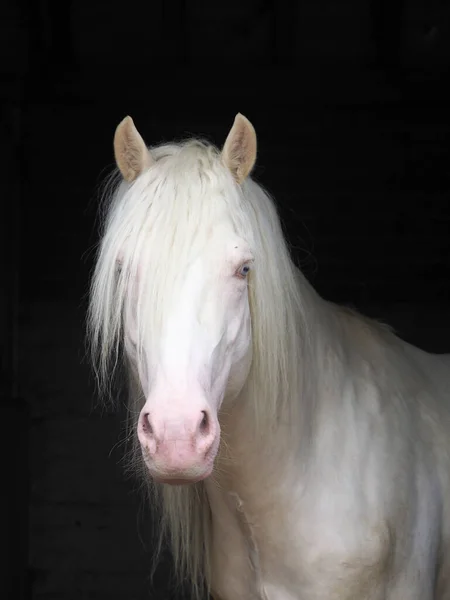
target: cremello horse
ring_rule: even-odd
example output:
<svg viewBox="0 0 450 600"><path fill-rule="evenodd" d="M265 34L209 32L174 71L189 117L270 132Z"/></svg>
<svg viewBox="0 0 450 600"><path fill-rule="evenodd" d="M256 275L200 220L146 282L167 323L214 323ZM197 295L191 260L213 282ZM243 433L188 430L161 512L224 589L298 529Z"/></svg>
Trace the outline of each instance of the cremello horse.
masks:
<svg viewBox="0 0 450 600"><path fill-rule="evenodd" d="M256 159L256 134L248 119L238 114L221 151L197 139L147 149L131 118L124 119L115 132L114 149L121 180L104 212L104 227L90 295L89 331L99 379L105 386L120 356L124 357L130 377L131 413L136 452L162 510L161 533L170 543L179 579L191 581L193 595L199 597L205 589L219 600L450 600L450 356L428 354L400 340L387 328L322 299L292 264L272 199L249 176Z"/></svg>

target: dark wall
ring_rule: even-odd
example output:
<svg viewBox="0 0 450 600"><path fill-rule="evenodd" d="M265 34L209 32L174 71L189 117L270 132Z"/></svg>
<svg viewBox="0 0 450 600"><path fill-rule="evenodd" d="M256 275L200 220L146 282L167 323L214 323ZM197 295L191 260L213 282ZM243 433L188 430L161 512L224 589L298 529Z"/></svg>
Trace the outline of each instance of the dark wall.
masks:
<svg viewBox="0 0 450 600"><path fill-rule="evenodd" d="M98 185L113 166L112 138L116 124L130 113L149 145L192 133L222 144L238 110L254 123L259 137L259 157L255 175L275 196L295 260L319 292L331 300L348 303L395 326L404 338L432 351L449 351L449 151L450 131L445 76L450 61L448 8L442 2L305 1L294 10L288 2L171 3L130 1L125 4L86 0L63 3L48 1L3 4L6 16L0 23L12 40L3 53L4 106L20 112L20 148L17 156L8 151L8 142L2 150L20 175L9 179L10 196L21 200L21 234L20 393L29 408L30 484L29 580L32 599L146 599L151 552L149 515L134 484L123 472L122 415L98 408L83 345L85 298L96 236L95 222ZM167 598L167 571L161 568L153 595ZM4 331L15 316L5 308ZM1 223L6 237L13 214ZM7 306L11 299L5 289L1 301Z"/></svg>

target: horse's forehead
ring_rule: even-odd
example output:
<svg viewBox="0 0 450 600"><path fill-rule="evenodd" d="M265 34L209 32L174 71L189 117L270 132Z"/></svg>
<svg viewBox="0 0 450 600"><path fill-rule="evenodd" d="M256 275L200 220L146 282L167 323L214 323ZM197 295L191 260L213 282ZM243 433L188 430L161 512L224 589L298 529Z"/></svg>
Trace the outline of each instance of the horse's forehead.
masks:
<svg viewBox="0 0 450 600"><path fill-rule="evenodd" d="M117 250L116 259L117 266L123 268L127 262L126 267L137 280L144 278L153 279L147 268L151 269L152 257L159 260L164 259L172 270L172 274L178 278L183 273L187 276L191 272L191 268L195 263L197 272L204 268L216 270L227 269L230 263L236 262L243 256L246 260L251 254L251 247L248 240L239 235L231 219L225 217L217 221L198 226L194 232L186 230L186 234L192 237L191 243L186 244L186 240L183 241L183 222L176 229L176 235L160 236L158 240L153 240L151 236L151 232L147 232L147 243L142 243L140 252L134 255L133 259L129 264L126 257L132 254L130 245L136 244L136 240L130 235ZM156 241L159 245L155 247ZM175 264L177 269L173 270Z"/></svg>

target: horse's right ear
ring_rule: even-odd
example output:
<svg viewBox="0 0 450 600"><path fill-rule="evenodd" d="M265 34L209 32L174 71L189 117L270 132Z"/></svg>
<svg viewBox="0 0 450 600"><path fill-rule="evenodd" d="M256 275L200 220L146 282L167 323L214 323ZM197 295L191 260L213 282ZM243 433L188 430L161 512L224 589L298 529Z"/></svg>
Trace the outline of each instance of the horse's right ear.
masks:
<svg viewBox="0 0 450 600"><path fill-rule="evenodd" d="M152 165L154 161L144 141L135 126L131 117L127 115L117 127L114 138L114 151L116 163L125 180L130 183L134 181L141 173Z"/></svg>
<svg viewBox="0 0 450 600"><path fill-rule="evenodd" d="M256 160L257 150L257 140L255 131L249 120L238 112L235 118L233 125L227 137L222 150L222 159L224 163L228 168L237 182L241 184L250 173L254 166Z"/></svg>

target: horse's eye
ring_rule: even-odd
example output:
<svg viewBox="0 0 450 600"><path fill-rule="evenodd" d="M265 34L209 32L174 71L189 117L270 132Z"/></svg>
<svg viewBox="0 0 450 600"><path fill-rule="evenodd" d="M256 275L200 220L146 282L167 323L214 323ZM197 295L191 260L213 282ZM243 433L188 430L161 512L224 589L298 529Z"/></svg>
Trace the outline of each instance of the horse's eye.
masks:
<svg viewBox="0 0 450 600"><path fill-rule="evenodd" d="M238 269L237 274L238 276L245 279L250 271L250 265L246 263L245 263Z"/></svg>

